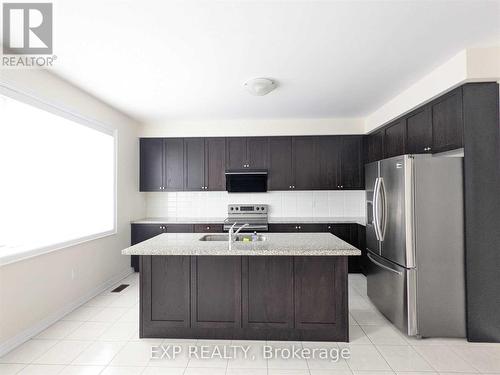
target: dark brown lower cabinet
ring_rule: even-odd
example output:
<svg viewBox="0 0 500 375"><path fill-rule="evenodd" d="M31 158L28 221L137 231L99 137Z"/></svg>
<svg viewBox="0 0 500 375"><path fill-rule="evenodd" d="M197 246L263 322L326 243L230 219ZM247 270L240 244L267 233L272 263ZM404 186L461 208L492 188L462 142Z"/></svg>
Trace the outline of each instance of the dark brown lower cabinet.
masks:
<svg viewBox="0 0 500 375"><path fill-rule="evenodd" d="M167 327L190 327L190 261L189 257L179 256L149 256L147 257L141 257L141 275L147 275L149 276L141 279L141 293L140 297L142 302L141 312L143 317L147 317L152 327L158 326Z"/></svg>
<svg viewBox="0 0 500 375"><path fill-rule="evenodd" d="M348 316L347 257L339 256L326 257L248 256L140 256L141 265L140 280L140 338L174 338L287 340L348 341Z"/></svg>
<svg viewBox="0 0 500 375"><path fill-rule="evenodd" d="M333 262L330 257L296 257L295 262L295 327L301 329L335 329L335 327L344 325L348 318L347 313L344 308L347 304L347 293L338 293L342 290L347 290L347 278L343 276L348 268L345 256ZM343 341L347 341L348 337L344 337Z"/></svg>
<svg viewBox="0 0 500 375"><path fill-rule="evenodd" d="M235 256L199 256L191 258L191 328L234 328L241 326L241 257Z"/></svg>
<svg viewBox="0 0 500 375"><path fill-rule="evenodd" d="M243 282L242 287L243 327L250 328L289 328L293 327L293 282L294 268L293 257L259 257L243 257L242 278Z"/></svg>

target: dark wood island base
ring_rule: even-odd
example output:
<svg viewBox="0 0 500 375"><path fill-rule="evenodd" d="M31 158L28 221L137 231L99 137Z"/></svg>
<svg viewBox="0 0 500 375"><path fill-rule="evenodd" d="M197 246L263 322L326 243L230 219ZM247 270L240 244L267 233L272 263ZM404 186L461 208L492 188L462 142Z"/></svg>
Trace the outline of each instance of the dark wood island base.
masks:
<svg viewBox="0 0 500 375"><path fill-rule="evenodd" d="M140 255L140 338L242 339L259 340L349 341L347 256L186 256Z"/></svg>

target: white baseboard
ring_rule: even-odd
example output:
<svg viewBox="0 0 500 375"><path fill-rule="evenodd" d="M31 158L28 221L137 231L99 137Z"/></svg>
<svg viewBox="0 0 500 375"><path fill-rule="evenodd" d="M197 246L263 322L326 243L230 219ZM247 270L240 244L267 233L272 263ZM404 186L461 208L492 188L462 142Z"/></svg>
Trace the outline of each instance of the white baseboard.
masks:
<svg viewBox="0 0 500 375"><path fill-rule="evenodd" d="M128 268L117 275L103 283L93 290L77 300L69 304L58 311L21 332L13 337L2 342L0 342L0 357L37 335L72 311L84 304L96 296L120 281L134 272L132 268Z"/></svg>

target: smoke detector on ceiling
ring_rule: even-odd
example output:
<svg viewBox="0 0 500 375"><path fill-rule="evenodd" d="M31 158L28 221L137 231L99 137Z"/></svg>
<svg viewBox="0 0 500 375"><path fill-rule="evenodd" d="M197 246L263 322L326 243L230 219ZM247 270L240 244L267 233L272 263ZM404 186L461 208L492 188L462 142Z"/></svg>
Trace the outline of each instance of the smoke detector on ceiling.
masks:
<svg viewBox="0 0 500 375"><path fill-rule="evenodd" d="M277 86L277 83L275 81L265 78L256 78L248 81L244 83L245 87L250 94L257 96L262 96L267 94L274 90Z"/></svg>

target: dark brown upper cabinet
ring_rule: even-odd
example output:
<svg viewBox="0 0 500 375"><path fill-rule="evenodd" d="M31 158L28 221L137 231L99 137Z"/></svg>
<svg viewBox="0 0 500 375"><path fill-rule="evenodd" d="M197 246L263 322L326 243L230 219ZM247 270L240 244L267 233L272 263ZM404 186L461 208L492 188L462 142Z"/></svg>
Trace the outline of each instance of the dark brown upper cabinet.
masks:
<svg viewBox="0 0 500 375"><path fill-rule="evenodd" d="M384 141L384 157L387 158L399 155L405 154L406 131L405 130L405 120L401 119L389 125L385 128Z"/></svg>
<svg viewBox="0 0 500 375"><path fill-rule="evenodd" d="M244 137L232 137L230 138L226 138L226 165L227 169L241 169L246 167L247 161L247 139Z"/></svg>
<svg viewBox="0 0 500 375"><path fill-rule="evenodd" d="M174 191L183 189L184 181L184 144L182 138L145 138L140 140L140 191Z"/></svg>
<svg viewBox="0 0 500 375"><path fill-rule="evenodd" d="M293 153L293 164L294 182L291 189L308 190L315 189L319 184L319 177L320 171L317 156L317 150L318 144L317 137L307 136L302 137L292 137Z"/></svg>
<svg viewBox="0 0 500 375"><path fill-rule="evenodd" d="M217 137L213 138L205 138L205 182L206 190L213 191L222 191L226 189L225 175L226 159L226 140L222 137Z"/></svg>
<svg viewBox="0 0 500 375"><path fill-rule="evenodd" d="M185 158L185 190L192 191L198 191L205 190L205 138L187 138L184 140Z"/></svg>
<svg viewBox="0 0 500 375"><path fill-rule="evenodd" d="M432 103L432 152L435 153L451 150L463 147L463 115L462 88L458 88Z"/></svg>
<svg viewBox="0 0 500 375"><path fill-rule="evenodd" d="M432 123L431 108L427 106L418 110L409 115L406 119L407 149L407 153L411 154L428 153L432 152Z"/></svg>
<svg viewBox="0 0 500 375"><path fill-rule="evenodd" d="M184 190L190 191L225 190L225 138L184 138L185 162L185 179Z"/></svg>
<svg viewBox="0 0 500 375"><path fill-rule="evenodd" d="M340 179L337 184L339 189L364 189L364 176L363 153L363 136L340 136Z"/></svg>
<svg viewBox="0 0 500 375"><path fill-rule="evenodd" d="M140 141L140 191L162 191L164 186L163 181L164 155L164 140L161 138L142 138Z"/></svg>
<svg viewBox="0 0 500 375"><path fill-rule="evenodd" d="M315 153L314 158L317 165L317 171L318 175L315 188L326 190L340 189L342 176L341 169L342 145L342 137L334 136L322 136L320 137L315 137Z"/></svg>
<svg viewBox="0 0 500 375"><path fill-rule="evenodd" d="M292 189L293 180L292 165L292 137L269 137L269 148L268 155L269 153L268 174L268 190L287 190Z"/></svg>
<svg viewBox="0 0 500 375"><path fill-rule="evenodd" d="M370 163L379 160L383 159L384 151L384 139L385 131L386 130L382 129L365 137L365 163Z"/></svg>
<svg viewBox="0 0 500 375"><path fill-rule="evenodd" d="M181 138L167 138L164 142L165 163L164 174L164 190L173 191L183 190L184 184L184 140Z"/></svg>
<svg viewBox="0 0 500 375"><path fill-rule="evenodd" d="M269 141L269 137L248 137L247 140L247 168L260 169L268 169L268 156L269 146L268 148Z"/></svg>
<svg viewBox="0 0 500 375"><path fill-rule="evenodd" d="M300 136L298 137L247 137L225 138L148 138L140 139L141 149L141 191L202 191L225 190L225 169L268 169L268 190L314 190L363 189L362 136Z"/></svg>
<svg viewBox="0 0 500 375"><path fill-rule="evenodd" d="M227 150L227 164L226 162L227 169L242 169L246 168L257 169L268 169L268 145L269 139L266 137L232 137L226 138Z"/></svg>

